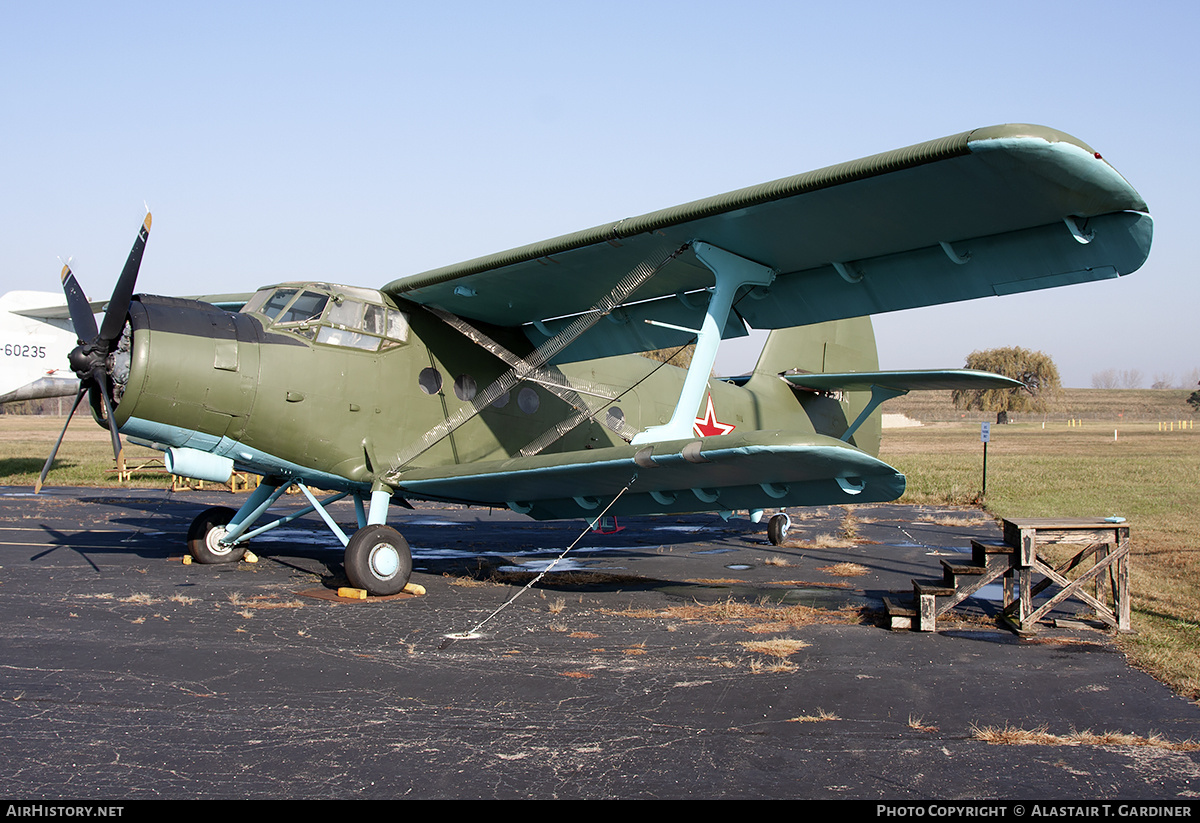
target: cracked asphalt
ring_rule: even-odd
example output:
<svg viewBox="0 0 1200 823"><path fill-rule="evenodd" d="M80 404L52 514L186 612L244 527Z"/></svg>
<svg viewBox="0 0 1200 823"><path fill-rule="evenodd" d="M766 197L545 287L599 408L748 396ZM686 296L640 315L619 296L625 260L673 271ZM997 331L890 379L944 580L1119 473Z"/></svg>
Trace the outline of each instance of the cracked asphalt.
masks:
<svg viewBox="0 0 1200 823"><path fill-rule="evenodd" d="M424 596L355 603L327 599L343 578L340 546L313 515L256 539L258 562L208 567L181 563L187 525L204 507L244 500L226 493L49 489L40 494L0 487L0 796L29 799L278 798L570 798L1145 799L1194 801L1200 791L1200 751L1161 745L1066 745L1071 731L1115 732L1176 743L1200 740L1200 709L1129 665L1105 634L1070 613L1029 640L994 627L995 602L973 600L935 635L887 631L878 617L885 592L911 590L910 578L939 576L939 557L961 556L971 537L997 537L1000 529L972 512L893 505L853 508L857 541L847 547L817 547L848 524L842 506L805 511L784 548L766 544L764 525L709 516L622 519L617 534L591 534L532 590L523 586L580 533L583 521L538 523L510 513L452 507L393 508L390 522L413 544L415 581L428 589ZM1046 729L1063 743L1014 746L984 742L976 729ZM353 524L353 508L342 501L331 508L340 523ZM476 637L451 639L484 621Z"/></svg>

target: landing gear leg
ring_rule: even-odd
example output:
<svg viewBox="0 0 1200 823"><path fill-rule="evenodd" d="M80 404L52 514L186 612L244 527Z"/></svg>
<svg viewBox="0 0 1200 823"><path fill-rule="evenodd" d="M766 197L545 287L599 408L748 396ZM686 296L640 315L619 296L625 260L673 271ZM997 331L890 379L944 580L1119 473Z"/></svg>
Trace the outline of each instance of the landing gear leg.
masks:
<svg viewBox="0 0 1200 823"><path fill-rule="evenodd" d="M783 545L787 539L788 531L790 527L790 517L785 513L780 513L771 517L768 523L767 533L770 544L778 546Z"/></svg>

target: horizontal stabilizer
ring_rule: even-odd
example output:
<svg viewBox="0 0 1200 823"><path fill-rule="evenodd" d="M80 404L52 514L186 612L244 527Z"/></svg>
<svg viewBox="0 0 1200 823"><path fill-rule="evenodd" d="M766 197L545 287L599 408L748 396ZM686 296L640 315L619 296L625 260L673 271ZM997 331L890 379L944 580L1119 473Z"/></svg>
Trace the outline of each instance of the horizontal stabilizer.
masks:
<svg viewBox="0 0 1200 823"><path fill-rule="evenodd" d="M823 391L868 391L876 386L901 392L933 390L998 389L1022 387L1022 382L998 374L975 370L961 369L941 370L890 371L832 374L786 374L782 377L794 387Z"/></svg>
<svg viewBox="0 0 1200 823"><path fill-rule="evenodd" d="M40 320L68 320L70 315L66 304L54 305L48 303L44 305L32 306L11 310L16 314ZM230 312L238 312L254 293L228 294L192 296L183 298L204 302ZM94 314L100 314L105 311L108 301L89 301L88 305ZM61 296L49 295L60 300Z"/></svg>

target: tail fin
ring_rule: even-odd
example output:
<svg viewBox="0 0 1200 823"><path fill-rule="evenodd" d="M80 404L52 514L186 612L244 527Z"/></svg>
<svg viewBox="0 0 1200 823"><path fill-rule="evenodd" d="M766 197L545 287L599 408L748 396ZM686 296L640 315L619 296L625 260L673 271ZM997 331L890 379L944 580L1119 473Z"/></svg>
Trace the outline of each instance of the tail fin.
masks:
<svg viewBox="0 0 1200 823"><path fill-rule="evenodd" d="M878 355L870 317L865 316L770 331L748 387L765 397L772 396L782 400L785 395L795 396L814 432L840 438L870 401L870 391L850 391L835 395L792 388L777 376L784 373L828 373L873 372L878 370ZM872 416L855 431L850 442L868 454L877 455L881 436L881 418L878 414ZM793 428L798 422L793 418L790 422L774 421L781 428ZM773 427L765 418L762 426ZM764 407L779 405L764 402Z"/></svg>
<svg viewBox="0 0 1200 823"><path fill-rule="evenodd" d="M878 358L872 323L868 316L802 326L772 330L754 369L755 373L776 375L789 371L816 373L865 372L878 371Z"/></svg>

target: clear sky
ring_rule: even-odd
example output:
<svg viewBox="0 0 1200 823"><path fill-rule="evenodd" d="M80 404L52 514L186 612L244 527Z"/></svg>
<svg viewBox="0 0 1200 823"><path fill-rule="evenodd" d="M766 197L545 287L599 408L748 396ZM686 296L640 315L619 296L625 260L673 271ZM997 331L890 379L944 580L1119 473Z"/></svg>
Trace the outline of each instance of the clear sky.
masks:
<svg viewBox="0 0 1200 823"><path fill-rule="evenodd" d="M148 202L155 220L138 290L168 294L239 292L282 280L315 279L376 287L400 276L703 197L981 126L1010 122L1039 123L1072 133L1100 151L1144 196L1157 223L1149 263L1126 279L880 316L876 324L883 368L958 367L971 350L1015 344L1048 352L1069 386L1089 386L1092 373L1112 367L1181 376L1200 365L1195 332L1200 290L1184 246L1197 235L1200 166L1189 156L1198 127L1200 4L1193 2L816 3L794 2L278 2L0 2L0 209L0 293L17 288L58 289L59 258L68 258L92 299L108 296ZM724 356L717 368L733 372L741 365Z"/></svg>

